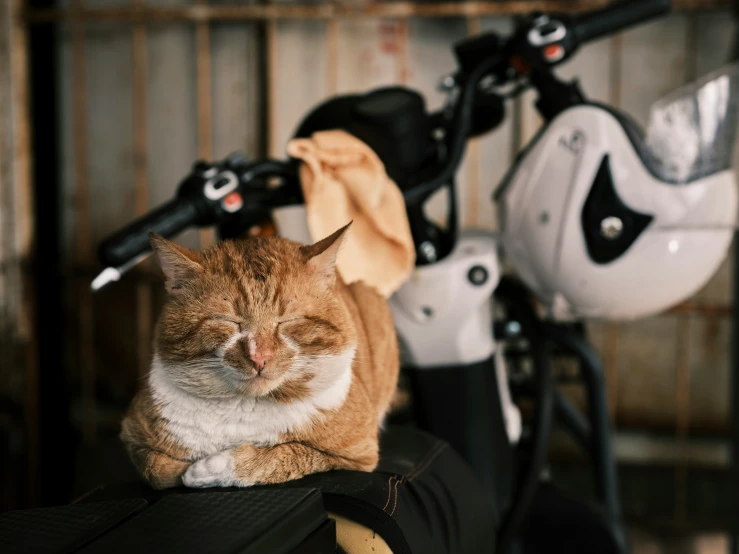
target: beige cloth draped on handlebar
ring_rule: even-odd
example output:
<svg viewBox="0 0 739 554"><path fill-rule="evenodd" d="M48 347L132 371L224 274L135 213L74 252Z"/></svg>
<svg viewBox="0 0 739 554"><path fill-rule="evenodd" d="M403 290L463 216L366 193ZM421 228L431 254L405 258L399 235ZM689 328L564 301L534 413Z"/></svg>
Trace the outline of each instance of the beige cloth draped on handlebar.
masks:
<svg viewBox="0 0 739 554"><path fill-rule="evenodd" d="M308 229L314 241L322 239L353 220L352 227L337 263L339 273L346 282L364 281L388 297L400 287L410 275L415 263L415 250L402 193L398 187L387 175L383 164L374 151L359 139L341 130L321 131L306 139L293 139L287 146L287 154L302 161L300 176L305 203Z"/></svg>

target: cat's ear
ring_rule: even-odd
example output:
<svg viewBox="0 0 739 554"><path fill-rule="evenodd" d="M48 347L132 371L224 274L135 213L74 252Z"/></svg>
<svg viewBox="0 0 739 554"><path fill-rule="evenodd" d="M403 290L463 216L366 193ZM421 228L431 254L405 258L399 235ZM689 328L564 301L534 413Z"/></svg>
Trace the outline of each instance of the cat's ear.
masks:
<svg viewBox="0 0 739 554"><path fill-rule="evenodd" d="M149 232L149 237L151 246L159 261L159 264L166 278L165 286L167 291L172 294L176 294L182 287L184 283L196 277L203 269L199 262L201 256L196 252L187 249L167 240L156 233Z"/></svg>
<svg viewBox="0 0 739 554"><path fill-rule="evenodd" d="M331 235L311 245L301 247L300 250L309 269L325 280L326 284L331 285L335 282L337 256L342 245L347 235L347 231L353 222L349 222L348 224L335 232Z"/></svg>

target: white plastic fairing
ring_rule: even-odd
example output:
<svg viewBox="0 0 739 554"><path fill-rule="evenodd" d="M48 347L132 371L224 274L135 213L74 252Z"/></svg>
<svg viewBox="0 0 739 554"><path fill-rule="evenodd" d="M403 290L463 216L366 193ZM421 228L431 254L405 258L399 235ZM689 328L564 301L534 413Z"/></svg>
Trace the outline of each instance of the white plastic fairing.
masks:
<svg viewBox="0 0 739 554"><path fill-rule="evenodd" d="M452 254L435 264L417 267L409 280L390 299L390 305L398 331L404 345L404 363L420 368L429 369L442 366L465 365L487 360L495 353L492 329L491 295L498 283L500 275L494 237L487 233L466 232L460 235Z"/></svg>
<svg viewBox="0 0 739 554"><path fill-rule="evenodd" d="M619 121L607 110L594 106L580 106L564 112L552 122L537 142L526 154L509 180L500 198L503 246L506 254L524 281L549 307L555 317L622 319L640 318L660 312L690 297L710 279L725 257L732 238L737 212L737 193L733 171L725 170L683 185L670 184L658 179L645 165ZM587 250L582 218L583 208L601 164L607 155L613 184L620 201L633 211L650 216L652 220L625 252L607 263L596 263Z"/></svg>

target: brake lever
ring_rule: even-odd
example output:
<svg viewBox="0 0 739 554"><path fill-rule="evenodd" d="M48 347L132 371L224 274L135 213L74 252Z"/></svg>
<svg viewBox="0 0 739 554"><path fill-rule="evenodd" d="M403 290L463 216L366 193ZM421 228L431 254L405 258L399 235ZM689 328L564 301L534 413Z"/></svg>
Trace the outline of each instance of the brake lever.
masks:
<svg viewBox="0 0 739 554"><path fill-rule="evenodd" d="M294 201L294 195L284 194L288 191L271 188L261 181L268 177L277 177L286 182L297 181L297 171L291 161L267 160L250 163L239 153L232 153L223 161L212 163L197 161L190 172L181 182L174 200L154 210L107 239L101 246L101 260L106 267L91 283L91 290L98 291L109 284L120 280L124 274L151 255L151 251L142 245L148 245L148 233L150 229L168 238L175 236L188 227L222 226L244 218L250 213L266 209L273 209ZM283 187L291 190L296 187Z"/></svg>
<svg viewBox="0 0 739 554"><path fill-rule="evenodd" d="M137 265L150 257L153 253L147 252L142 254L120 267L107 267L96 276L91 283L90 287L92 292L97 292L111 283L119 281L124 274Z"/></svg>
<svg viewBox="0 0 739 554"><path fill-rule="evenodd" d="M236 212L242 209L244 205L243 197L239 191L243 183L237 174L238 168L246 165L246 158L240 153L234 152L221 162L211 164L201 160L195 162L190 173L181 181L176 198L181 199L189 199L189 204L200 208L190 210L190 216L197 219L184 221L203 226L216 223L223 214ZM151 252L146 250L121 264L109 264L92 280L90 287L93 292L97 292L111 283L119 281L124 274L150 256ZM147 229L140 225L136 228L137 221L133 223L134 227L124 228L122 237L114 240L112 249L113 253L133 235L138 236L149 230L150 226L156 227L159 222L173 221L168 214L172 212L165 211L163 217L150 220L159 211L156 209L144 217ZM176 209L171 202L159 208L165 210ZM101 247L107 254L108 259L113 258L106 249L110 248L104 242Z"/></svg>

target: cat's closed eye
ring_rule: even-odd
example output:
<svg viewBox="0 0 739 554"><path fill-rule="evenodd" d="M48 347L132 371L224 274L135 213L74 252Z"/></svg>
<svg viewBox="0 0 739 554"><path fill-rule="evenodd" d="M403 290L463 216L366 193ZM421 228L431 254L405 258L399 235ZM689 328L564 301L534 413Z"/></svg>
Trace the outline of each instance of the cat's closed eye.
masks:
<svg viewBox="0 0 739 554"><path fill-rule="evenodd" d="M225 323L229 323L237 326L241 326L244 322L241 318L237 318L233 316L219 315L212 315L208 317L209 322L210 321Z"/></svg>
<svg viewBox="0 0 739 554"><path fill-rule="evenodd" d="M306 319L304 316L296 315L292 315L294 316L287 316L281 319L277 322L278 325L292 323L302 321Z"/></svg>

